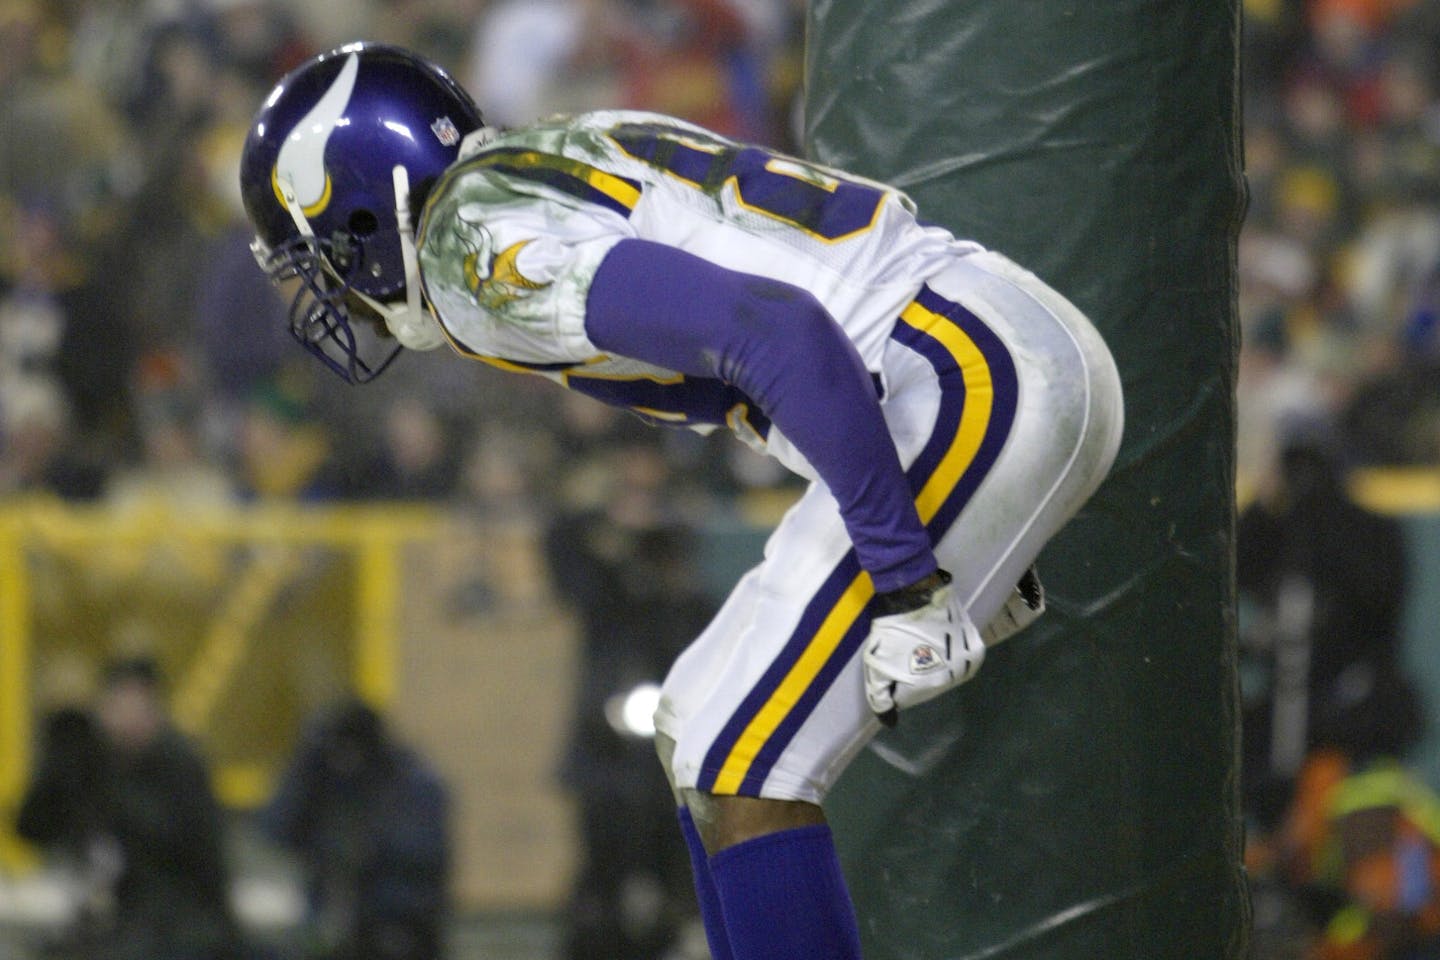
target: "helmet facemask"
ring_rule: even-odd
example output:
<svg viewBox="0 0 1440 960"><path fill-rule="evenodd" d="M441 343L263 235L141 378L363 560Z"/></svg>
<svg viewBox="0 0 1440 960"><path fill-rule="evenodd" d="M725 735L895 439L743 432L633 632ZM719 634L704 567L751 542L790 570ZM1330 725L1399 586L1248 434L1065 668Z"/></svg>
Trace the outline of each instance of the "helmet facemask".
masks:
<svg viewBox="0 0 1440 960"><path fill-rule="evenodd" d="M365 238L354 230L337 232L328 238L318 238L286 181L277 183L299 234L274 250L258 238L250 245L259 265L274 282L299 281L289 311L289 330L298 342L346 381L355 384L369 382L385 370L402 349L431 350L446 342L442 330L423 304L418 262L409 212L409 183L406 169L398 164L393 170L397 221L405 275L404 300L385 303L362 292L353 282L365 260ZM369 324L351 323L356 299L383 324L393 341Z"/></svg>

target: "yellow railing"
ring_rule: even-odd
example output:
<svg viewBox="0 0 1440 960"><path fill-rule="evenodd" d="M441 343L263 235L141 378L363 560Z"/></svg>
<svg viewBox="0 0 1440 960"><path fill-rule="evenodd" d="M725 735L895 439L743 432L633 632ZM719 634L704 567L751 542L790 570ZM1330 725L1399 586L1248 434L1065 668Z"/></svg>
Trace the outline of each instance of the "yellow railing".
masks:
<svg viewBox="0 0 1440 960"><path fill-rule="evenodd" d="M1347 488L1357 503L1377 512L1392 515L1440 513L1440 468L1430 467L1372 469L1352 471Z"/></svg>
<svg viewBox="0 0 1440 960"><path fill-rule="evenodd" d="M171 569L204 573L211 587L200 623L185 623L189 645L173 674L171 707L178 726L203 739L210 732L216 708L254 647L264 618L274 614L288 585L304 570L310 552L325 549L349 560L348 608L338 620L349 625L349 636L340 639L348 651L349 687L379 707L389 706L395 695L403 548L434 537L443 528L438 512L418 506L266 504L202 513L178 513L162 505L122 511L64 504L48 498L0 504L0 813L15 809L29 772L35 710L33 658L37 647L54 639L37 635L36 592L46 586L36 564L58 556L91 575L125 568L127 583L144 592L143 556L170 552ZM227 804L246 806L261 801L269 787L269 764L219 758L215 768L217 790ZM14 859L19 849L0 827L0 859Z"/></svg>
<svg viewBox="0 0 1440 960"><path fill-rule="evenodd" d="M1381 467L1354 469L1347 474L1345 486L1350 498L1365 508L1378 513L1395 516L1410 514L1440 513L1440 467L1424 466L1420 467ZM1242 509L1260 494L1255 477L1239 476L1236 483L1237 503Z"/></svg>

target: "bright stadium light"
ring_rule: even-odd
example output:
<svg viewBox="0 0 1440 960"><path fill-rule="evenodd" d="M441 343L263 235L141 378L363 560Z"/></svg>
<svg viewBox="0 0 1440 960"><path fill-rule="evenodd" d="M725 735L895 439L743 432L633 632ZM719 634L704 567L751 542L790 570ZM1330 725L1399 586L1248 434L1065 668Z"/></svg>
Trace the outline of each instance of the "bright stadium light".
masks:
<svg viewBox="0 0 1440 960"><path fill-rule="evenodd" d="M614 730L622 735L641 738L654 738L655 730L653 717L659 703L660 695L660 686L652 682L644 682L627 691L615 694L608 699L605 706L606 719Z"/></svg>

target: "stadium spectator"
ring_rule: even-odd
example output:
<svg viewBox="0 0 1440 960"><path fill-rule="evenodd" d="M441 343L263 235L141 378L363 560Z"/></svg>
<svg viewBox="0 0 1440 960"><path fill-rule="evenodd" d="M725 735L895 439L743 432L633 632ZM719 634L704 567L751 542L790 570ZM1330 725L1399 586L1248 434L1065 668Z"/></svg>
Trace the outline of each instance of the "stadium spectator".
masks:
<svg viewBox="0 0 1440 960"><path fill-rule="evenodd" d="M154 660L128 657L109 664L94 709L63 708L52 713L45 723L45 745L16 820L19 835L78 864L84 888L81 911L74 937L81 957L108 960L234 960L241 955L240 934L231 912L220 812L210 788L207 764L192 744L169 724L161 698L161 678Z"/></svg>
<svg viewBox="0 0 1440 960"><path fill-rule="evenodd" d="M1237 582L1252 613L1246 633L1250 650L1270 680L1244 724L1249 792L1253 798L1277 780L1290 785L1308 754L1321 749L1337 750L1354 763L1401 756L1418 739L1421 723L1417 698L1401 662L1399 641L1407 584L1405 545L1398 522L1355 505L1346 493L1332 430L1326 426L1293 427L1282 447L1281 487L1243 510L1237 525Z"/></svg>
<svg viewBox="0 0 1440 960"><path fill-rule="evenodd" d="M247 400L268 381L307 375L288 360L294 345L280 323L286 307L272 285L255 279L254 258L249 248L251 237L243 218L238 189L238 145L243 139L243 128L223 120L207 130L200 148L206 192L215 210L215 228L206 241L189 314L194 353L189 362L202 393L204 436L219 461L232 466L238 453L235 434ZM275 326L253 322L262 316L276 320Z"/></svg>
<svg viewBox="0 0 1440 960"><path fill-rule="evenodd" d="M653 960L672 951L699 915L690 889L688 853L674 831L674 812L663 773L655 763L650 716L668 665L713 615L716 604L701 592L693 560L695 531L679 521L673 479L655 437L627 436L623 426L603 433L573 436L567 469L590 480L557 512L545 536L545 557L554 592L574 611L579 623L580 654L569 735L561 770L562 781L576 802L581 852L564 915L563 956L568 960Z"/></svg>
<svg viewBox="0 0 1440 960"><path fill-rule="evenodd" d="M1296 798L1283 827L1290 881L1306 893L1318 928L1308 955L1315 960L1415 960L1436 955L1440 945L1440 797L1412 772L1393 762L1355 766L1336 752L1322 751L1308 760Z"/></svg>
<svg viewBox="0 0 1440 960"><path fill-rule="evenodd" d="M1245 508L1237 525L1237 575L1241 606L1243 805L1249 827L1246 858L1255 883L1257 960L1280 956L1313 938L1320 956L1398 960L1411 954L1386 952L1336 953L1349 936L1340 931L1348 907L1368 903L1354 883L1353 870L1389 869L1397 864L1388 851L1399 835L1380 839L1369 827L1397 827L1398 819L1339 816L1330 802L1343 779L1385 767L1411 780L1399 765L1422 732L1420 701L1401 659L1401 621L1407 590L1407 557L1399 523L1354 505L1345 492L1334 430L1327 424L1291 421L1281 448L1280 483ZM1368 907L1396 912L1398 899L1370 899ZM1365 867L1377 843L1387 848L1376 868ZM1406 908L1433 900L1429 892L1405 900ZM1410 826L1407 835L1431 843ZM1385 939L1379 920L1371 933ZM1355 857L1354 865L1339 867L1345 857ZM1378 805L1393 813L1393 802Z"/></svg>
<svg viewBox="0 0 1440 960"><path fill-rule="evenodd" d="M258 384L246 400L237 429L238 459L236 466L237 491L245 499L316 501L334 499L343 483L336 469L333 435L327 426L307 416L310 402L308 378L283 372L280 376Z"/></svg>
<svg viewBox="0 0 1440 960"><path fill-rule="evenodd" d="M435 960L443 954L444 925L449 915L448 876L451 856L447 788L425 760L395 739L380 714L357 699L346 699L321 712L306 728L271 800L261 815L261 826L273 840L299 854L306 882L307 907L300 947L304 960Z"/></svg>
<svg viewBox="0 0 1440 960"><path fill-rule="evenodd" d="M102 493L105 481L104 471L97 465L85 462L72 448L73 442L68 428L68 413L63 396L50 384L41 381L9 387L0 394L0 498L29 494L53 494L69 500L93 500Z"/></svg>
<svg viewBox="0 0 1440 960"><path fill-rule="evenodd" d="M628 20L615 0L495 0L478 16L464 73L496 124L509 127L522 125L552 113L589 109L614 103L618 100L619 40L627 31Z"/></svg>
<svg viewBox="0 0 1440 960"><path fill-rule="evenodd" d="M108 481L105 501L117 510L160 507L184 513L211 512L233 504L235 496L231 477L225 466L205 456L201 432L202 399L198 384L188 377L189 369L175 357L158 355L148 358L137 376L137 429L140 452L134 463L127 463L113 472Z"/></svg>
<svg viewBox="0 0 1440 960"><path fill-rule="evenodd" d="M379 441L367 457L346 472L346 487L354 496L383 500L446 500L457 491L460 466L460 452L451 428L425 400L415 396L399 398L384 411Z"/></svg>
<svg viewBox="0 0 1440 960"><path fill-rule="evenodd" d="M298 19L296 9L282 0L206 0L209 13L214 20L220 60L229 68L237 72L247 83L264 86L301 62L314 51L314 46Z"/></svg>
<svg viewBox="0 0 1440 960"><path fill-rule="evenodd" d="M774 16L730 0L667 0L651 6L649 16L636 19L641 27L622 39L619 101L611 106L641 107L684 119L724 134L751 142L777 143L777 124L770 114L771 103L764 57L765 41L779 28Z"/></svg>
<svg viewBox="0 0 1440 960"><path fill-rule="evenodd" d="M473 23L488 7L488 0L376 0L373 6L368 36L384 42L421 47L432 51L438 62L451 72L458 72L465 61Z"/></svg>
<svg viewBox="0 0 1440 960"><path fill-rule="evenodd" d="M102 462L117 453L130 417L128 389L122 364L129 353L121 341L125 329L119 324L87 343L82 335L92 327L98 287L90 254L76 247L76 237L62 203L31 198L5 204L0 196L0 210L7 212L0 230L0 412L4 428L13 439L25 435L32 458L38 438L47 431L55 433L49 445L72 461L64 468L49 473L53 491L68 498L93 498L103 482ZM36 473L25 486L42 488L50 482ZM14 463L20 449L0 455Z"/></svg>

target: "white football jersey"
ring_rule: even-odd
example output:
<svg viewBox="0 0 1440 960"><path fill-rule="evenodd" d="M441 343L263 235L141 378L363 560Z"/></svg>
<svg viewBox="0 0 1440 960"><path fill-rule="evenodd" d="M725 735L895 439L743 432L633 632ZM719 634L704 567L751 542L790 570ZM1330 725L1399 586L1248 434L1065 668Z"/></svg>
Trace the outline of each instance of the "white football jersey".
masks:
<svg viewBox="0 0 1440 960"><path fill-rule="evenodd" d="M552 375L555 380L582 363L589 377L625 377L664 373L621 358L603 357L585 335L585 305L590 281L608 250L621 239L636 238L666 244L734 270L781 280L811 292L846 331L869 369L880 370L880 354L897 316L931 272L979 245L959 242L945 229L919 223L910 197L888 186L728 139L669 117L635 111L607 111L554 119L517 131L479 138L433 189L421 219L419 249L426 294L456 348L465 354Z"/></svg>

